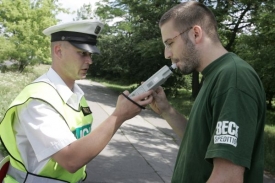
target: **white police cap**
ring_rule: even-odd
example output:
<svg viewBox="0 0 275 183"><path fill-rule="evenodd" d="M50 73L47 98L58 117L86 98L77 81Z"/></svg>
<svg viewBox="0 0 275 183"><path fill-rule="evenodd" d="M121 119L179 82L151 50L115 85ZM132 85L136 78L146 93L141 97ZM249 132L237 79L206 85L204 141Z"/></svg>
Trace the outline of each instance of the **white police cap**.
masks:
<svg viewBox="0 0 275 183"><path fill-rule="evenodd" d="M97 41L97 37L101 31L103 27L103 23L97 20L87 19L89 20L83 20L64 23L55 25L48 28L43 31L44 35L51 35L51 42L58 41L67 41L69 42L76 47L87 52L100 54L99 50L96 46Z"/></svg>

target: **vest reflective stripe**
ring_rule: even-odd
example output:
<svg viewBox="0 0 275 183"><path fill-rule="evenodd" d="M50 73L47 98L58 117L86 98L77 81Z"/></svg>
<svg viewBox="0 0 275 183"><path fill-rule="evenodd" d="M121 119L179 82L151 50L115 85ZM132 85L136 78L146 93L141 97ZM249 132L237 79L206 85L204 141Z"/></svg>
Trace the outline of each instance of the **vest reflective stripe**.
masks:
<svg viewBox="0 0 275 183"><path fill-rule="evenodd" d="M43 101L47 103L55 109L65 121L72 132L83 127L87 132L87 125L91 125L92 121L92 114L84 115L80 108L84 107L89 107L84 97L82 97L79 108L79 110L74 110L64 102L57 92L52 86L47 83L39 82L28 85L16 98L12 103L9 108L0 124L0 137L6 149L10 155L10 167L26 173L23 175L27 176L32 175L31 177L40 177L38 176L49 177L46 179L64 181L75 183L81 179L86 177L85 166L73 174L70 173L55 162L51 158L49 161L37 176L33 175L26 169L16 144L15 134L13 128L16 106L21 105L27 102L28 100L35 99ZM83 135L87 135L87 133L82 133Z"/></svg>
<svg viewBox="0 0 275 183"><path fill-rule="evenodd" d="M15 168L11 166L8 171L7 175L11 176L12 177L18 181L20 183L52 183L66 183L68 182L58 180L45 177L41 177L36 175L30 174L28 174L25 172L18 170ZM83 182L80 180L77 183Z"/></svg>
<svg viewBox="0 0 275 183"><path fill-rule="evenodd" d="M9 169L7 173L7 175L9 175L15 179L19 182L24 182L24 181L26 177L26 172L20 171L16 169L12 166L10 165Z"/></svg>

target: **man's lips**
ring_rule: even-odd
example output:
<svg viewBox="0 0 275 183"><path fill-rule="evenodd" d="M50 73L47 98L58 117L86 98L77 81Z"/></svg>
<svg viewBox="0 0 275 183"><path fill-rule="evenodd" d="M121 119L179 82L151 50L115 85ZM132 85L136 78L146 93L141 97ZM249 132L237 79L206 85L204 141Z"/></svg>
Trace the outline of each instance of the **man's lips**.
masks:
<svg viewBox="0 0 275 183"><path fill-rule="evenodd" d="M172 64L174 64L178 67L177 63L179 62L175 61L172 60Z"/></svg>

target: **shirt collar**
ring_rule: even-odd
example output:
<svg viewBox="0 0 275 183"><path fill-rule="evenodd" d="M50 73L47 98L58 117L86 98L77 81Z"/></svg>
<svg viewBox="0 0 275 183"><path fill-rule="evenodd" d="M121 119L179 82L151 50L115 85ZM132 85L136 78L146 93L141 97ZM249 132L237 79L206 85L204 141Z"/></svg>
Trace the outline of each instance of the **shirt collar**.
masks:
<svg viewBox="0 0 275 183"><path fill-rule="evenodd" d="M70 89L56 72L55 72L51 67L47 73L46 72L46 77L48 78L50 83L57 91L63 100L65 102L72 107L77 110L79 109L79 107L80 101L84 94L84 93L79 86L75 83L74 84L73 91L71 90Z"/></svg>

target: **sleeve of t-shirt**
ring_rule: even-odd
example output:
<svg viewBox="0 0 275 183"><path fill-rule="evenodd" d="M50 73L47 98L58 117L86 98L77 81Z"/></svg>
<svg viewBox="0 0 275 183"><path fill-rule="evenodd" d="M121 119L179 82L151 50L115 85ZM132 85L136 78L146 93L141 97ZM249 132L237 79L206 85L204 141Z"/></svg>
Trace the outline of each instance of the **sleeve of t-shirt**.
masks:
<svg viewBox="0 0 275 183"><path fill-rule="evenodd" d="M67 146L76 140L75 136L73 134L70 130L63 118L58 114L56 110L46 103L42 101L38 100L32 100L24 105L18 107L17 109L19 118L19 124L24 128L27 137L34 151L37 158L38 162L43 160L49 157L63 148Z"/></svg>
<svg viewBox="0 0 275 183"><path fill-rule="evenodd" d="M227 92L219 96L214 100L213 104L213 119L214 127L211 133L212 137L206 153L206 159L210 161L214 158L223 158L229 160L235 164L248 168L250 168L251 160L256 133L257 125L257 115L258 111L256 102L252 97L246 94L246 93L235 88L230 88Z"/></svg>

